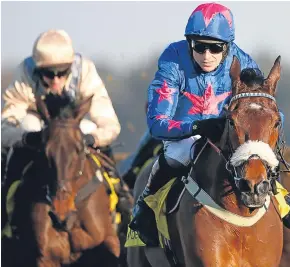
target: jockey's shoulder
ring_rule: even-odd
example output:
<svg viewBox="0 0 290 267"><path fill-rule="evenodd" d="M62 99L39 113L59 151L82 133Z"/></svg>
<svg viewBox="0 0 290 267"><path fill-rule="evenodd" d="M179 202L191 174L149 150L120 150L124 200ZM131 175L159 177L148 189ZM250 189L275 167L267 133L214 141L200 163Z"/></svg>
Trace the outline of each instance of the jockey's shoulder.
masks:
<svg viewBox="0 0 290 267"><path fill-rule="evenodd" d="M165 48L164 52L173 52L177 54L179 53L177 52L184 50L184 48L187 52L188 50L188 45L186 40L182 40L174 42L168 44Z"/></svg>
<svg viewBox="0 0 290 267"><path fill-rule="evenodd" d="M87 68L94 64L93 60L81 54L80 54L82 58L82 66L83 68Z"/></svg>
<svg viewBox="0 0 290 267"><path fill-rule="evenodd" d="M240 60L244 59L245 57L249 57L249 55L235 43L233 42L232 41L230 49L230 53L235 56Z"/></svg>
<svg viewBox="0 0 290 267"><path fill-rule="evenodd" d="M91 71L95 69L96 69L95 62L94 64L93 60L87 57L82 56L82 71L83 75L90 72Z"/></svg>
<svg viewBox="0 0 290 267"><path fill-rule="evenodd" d="M33 87L33 84L30 75L27 71L25 65L25 59L24 59L16 66L12 74L12 78L10 83L6 89L8 91L14 91L19 93L22 92L31 93L31 87Z"/></svg>
<svg viewBox="0 0 290 267"><path fill-rule="evenodd" d="M161 54L159 58L159 65L160 63L164 63L166 64L171 62L172 63L177 63L180 61L180 57L183 57L184 55L184 54L188 53L188 49L187 42L186 40L180 40L182 41L173 42L168 44L165 48Z"/></svg>
<svg viewBox="0 0 290 267"><path fill-rule="evenodd" d="M25 60L27 59L23 59L14 69L13 74L13 79L16 80L17 80L22 77L23 79L25 76Z"/></svg>

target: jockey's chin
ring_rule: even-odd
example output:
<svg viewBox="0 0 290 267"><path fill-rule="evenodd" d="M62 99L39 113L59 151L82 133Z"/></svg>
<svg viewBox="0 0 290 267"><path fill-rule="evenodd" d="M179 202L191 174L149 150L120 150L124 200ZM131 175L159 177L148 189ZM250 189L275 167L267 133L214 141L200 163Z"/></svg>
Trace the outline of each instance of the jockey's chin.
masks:
<svg viewBox="0 0 290 267"><path fill-rule="evenodd" d="M67 77L56 77L53 79L49 79L45 77L44 76L44 80L48 86L49 90L54 94L61 94L65 85Z"/></svg>
<svg viewBox="0 0 290 267"><path fill-rule="evenodd" d="M255 193L247 192L241 192L241 197L242 201L246 207L251 208L259 208L261 207L265 204L268 193L259 194Z"/></svg>
<svg viewBox="0 0 290 267"><path fill-rule="evenodd" d="M50 89L51 92L55 94L61 94L64 86L64 84L59 84L60 83L56 84L52 84L49 89Z"/></svg>
<svg viewBox="0 0 290 267"><path fill-rule="evenodd" d="M201 67L203 71L208 72L210 72L214 71L217 67L216 63L214 62L212 63L201 63L200 66Z"/></svg>
<svg viewBox="0 0 290 267"><path fill-rule="evenodd" d="M223 53L221 52L222 53L213 54L207 50L206 49L205 53L201 54L198 53L193 50L193 57L194 59L203 71L207 72L211 72L215 70L220 64L223 58Z"/></svg>

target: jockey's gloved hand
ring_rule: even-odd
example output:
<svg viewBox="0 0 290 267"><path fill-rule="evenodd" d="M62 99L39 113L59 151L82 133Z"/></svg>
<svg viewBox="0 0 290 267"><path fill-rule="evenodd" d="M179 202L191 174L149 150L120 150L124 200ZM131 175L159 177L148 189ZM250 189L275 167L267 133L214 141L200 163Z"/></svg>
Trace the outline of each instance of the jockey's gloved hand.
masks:
<svg viewBox="0 0 290 267"><path fill-rule="evenodd" d="M92 147L94 146L95 142L95 137L94 139L93 135L89 134L85 134L83 138L84 138L85 142L86 145Z"/></svg>
<svg viewBox="0 0 290 267"><path fill-rule="evenodd" d="M204 120L196 121L193 126L192 129L192 134L195 135L200 135L209 138L212 142L216 142L219 141L224 131L226 120L227 119L223 117L221 118L212 118Z"/></svg>
<svg viewBox="0 0 290 267"><path fill-rule="evenodd" d="M22 143L24 146L28 146L32 147L37 148L41 145L42 141L42 131L37 131L39 132L27 132L23 134L22 139Z"/></svg>

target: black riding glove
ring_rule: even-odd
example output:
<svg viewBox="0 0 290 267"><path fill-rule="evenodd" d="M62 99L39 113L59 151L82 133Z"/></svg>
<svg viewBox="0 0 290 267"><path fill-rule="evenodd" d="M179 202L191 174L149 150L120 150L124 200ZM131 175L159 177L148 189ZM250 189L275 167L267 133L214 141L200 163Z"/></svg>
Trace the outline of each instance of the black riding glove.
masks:
<svg viewBox="0 0 290 267"><path fill-rule="evenodd" d="M195 122L192 128L192 135L200 135L208 138L212 141L215 142L219 141L224 131L226 119L224 118L213 118L211 119L201 120Z"/></svg>
<svg viewBox="0 0 290 267"><path fill-rule="evenodd" d="M90 134L85 134L84 136L85 144L88 146L93 147L95 143L95 138Z"/></svg>

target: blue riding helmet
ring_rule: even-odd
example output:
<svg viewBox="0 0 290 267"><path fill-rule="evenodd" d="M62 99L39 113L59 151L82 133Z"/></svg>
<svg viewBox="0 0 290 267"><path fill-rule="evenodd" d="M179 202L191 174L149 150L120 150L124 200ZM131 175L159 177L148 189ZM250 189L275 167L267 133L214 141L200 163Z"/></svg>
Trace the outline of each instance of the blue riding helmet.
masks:
<svg viewBox="0 0 290 267"><path fill-rule="evenodd" d="M188 21L185 31L185 36L192 35L207 37L218 39L228 43L228 42L232 42L235 38L235 31L234 20L232 12L226 7L222 5L215 3L206 3L198 6L192 13Z"/></svg>

